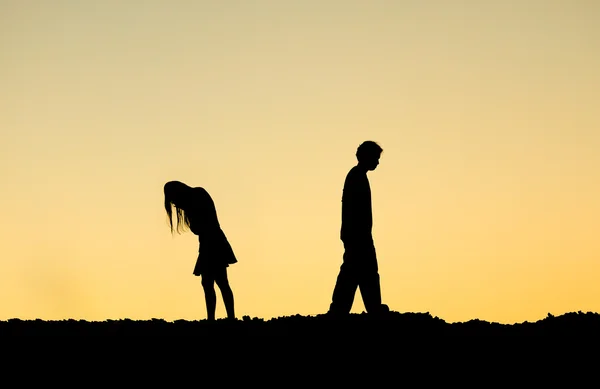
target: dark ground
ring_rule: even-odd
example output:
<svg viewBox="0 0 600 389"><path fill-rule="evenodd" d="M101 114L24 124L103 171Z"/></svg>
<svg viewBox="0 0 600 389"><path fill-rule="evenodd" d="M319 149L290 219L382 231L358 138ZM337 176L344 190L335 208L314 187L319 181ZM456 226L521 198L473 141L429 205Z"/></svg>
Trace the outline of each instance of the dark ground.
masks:
<svg viewBox="0 0 600 389"><path fill-rule="evenodd" d="M526 322L514 324L506 324L492 323L476 319L459 323L448 323L427 313L401 313L392 311L381 317L376 317L366 314L352 314L344 318L332 318L325 315L309 316L285 316L267 320L245 316L239 320L231 321L222 318L214 322L181 320L170 322L159 319L136 321L127 319L96 322L77 320L49 321L12 319L0 322L0 336L95 336L99 335L122 336L177 336L214 338L223 335L232 338L274 337L315 338L343 339L349 336L374 336L388 340L407 339L416 336L528 336L560 336L564 335L594 337L600 334L600 314L591 312L574 312L556 316L550 314L545 318L536 322Z"/></svg>
<svg viewBox="0 0 600 389"><path fill-rule="evenodd" d="M81 387L102 385L109 388L151 386L173 387L187 385L238 387L297 387L334 389L361 387L372 389L389 387L427 388L431 387L492 388L550 387L583 388L598 385L600 314L576 312L511 325L475 320L459 323L448 323L427 313L401 313L392 311L380 317L364 314L353 314L341 320L325 316L286 316L266 320L246 316L234 321L222 319L215 321L113 320L93 322L75 320L53 321L12 319L0 323L3 356L2 373L6 382L28 383L39 386ZM129 336L146 338L130 340Z"/></svg>

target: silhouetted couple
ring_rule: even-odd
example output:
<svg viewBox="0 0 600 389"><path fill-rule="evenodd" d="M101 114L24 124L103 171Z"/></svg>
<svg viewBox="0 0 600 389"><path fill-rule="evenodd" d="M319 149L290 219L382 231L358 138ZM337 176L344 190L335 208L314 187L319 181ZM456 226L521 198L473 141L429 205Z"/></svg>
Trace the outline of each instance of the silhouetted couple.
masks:
<svg viewBox="0 0 600 389"><path fill-rule="evenodd" d="M359 163L348 172L344 185L342 199L342 224L340 236L345 250L341 267L333 293L332 300L328 314L334 316L350 314L356 290L359 287L367 313L381 313L389 311L388 306L381 303L380 281L376 253L372 236L372 227L373 223L370 187L367 174L378 166L382 148L374 141L364 141L355 152ZM227 267L238 261L219 223L214 202L206 190L200 187L193 188L179 181L171 181L164 185L165 207L169 220L171 231L181 233L188 228L199 237L200 248L193 274L201 277L205 296L208 320L215 320L216 297L214 283L220 288L228 319L235 319L234 299L227 275ZM175 229L173 222L173 207L176 214L176 224Z"/></svg>

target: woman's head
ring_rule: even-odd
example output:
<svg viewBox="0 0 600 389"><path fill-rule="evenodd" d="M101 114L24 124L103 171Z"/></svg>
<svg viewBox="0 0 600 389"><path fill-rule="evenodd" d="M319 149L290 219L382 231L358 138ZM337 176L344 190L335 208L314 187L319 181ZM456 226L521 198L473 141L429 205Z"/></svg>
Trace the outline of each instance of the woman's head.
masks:
<svg viewBox="0 0 600 389"><path fill-rule="evenodd" d="M179 234L189 228L189 220L185 212L190 202L190 196L192 189L191 187L179 181L169 181L164 186L164 206L167 214L170 227L172 233L176 230ZM173 225L173 208L175 208L176 220L176 226Z"/></svg>

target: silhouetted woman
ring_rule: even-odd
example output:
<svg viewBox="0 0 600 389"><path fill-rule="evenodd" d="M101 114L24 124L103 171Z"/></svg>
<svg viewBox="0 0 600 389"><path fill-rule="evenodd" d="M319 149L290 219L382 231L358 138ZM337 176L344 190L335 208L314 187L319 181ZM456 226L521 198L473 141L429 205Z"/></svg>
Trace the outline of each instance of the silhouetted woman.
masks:
<svg viewBox="0 0 600 389"><path fill-rule="evenodd" d="M199 253L193 273L196 276L200 276L205 296L208 320L215 320L216 298L214 284L216 283L221 292L228 319L235 319L234 299L227 275L227 267L237 262L235 255L219 223L215 206L213 200L206 190L200 187L191 187L179 181L169 181L164 186L164 204L169 220L171 232L181 233L188 229L199 237ZM173 207L176 211L173 217ZM176 219L176 224L174 227L174 219Z"/></svg>

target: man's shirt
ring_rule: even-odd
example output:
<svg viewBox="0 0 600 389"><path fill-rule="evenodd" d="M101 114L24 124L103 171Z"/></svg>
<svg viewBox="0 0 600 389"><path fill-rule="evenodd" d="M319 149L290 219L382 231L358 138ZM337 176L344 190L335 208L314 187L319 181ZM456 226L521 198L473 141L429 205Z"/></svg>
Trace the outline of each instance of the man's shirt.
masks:
<svg viewBox="0 0 600 389"><path fill-rule="evenodd" d="M345 180L342 197L342 223L340 236L342 241L346 244L355 242L356 243L368 241L372 243L372 227L373 223L370 185L367 176L367 172L355 166L348 173Z"/></svg>

